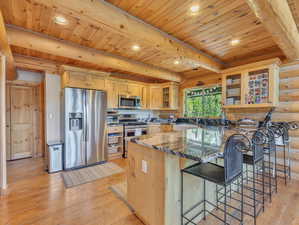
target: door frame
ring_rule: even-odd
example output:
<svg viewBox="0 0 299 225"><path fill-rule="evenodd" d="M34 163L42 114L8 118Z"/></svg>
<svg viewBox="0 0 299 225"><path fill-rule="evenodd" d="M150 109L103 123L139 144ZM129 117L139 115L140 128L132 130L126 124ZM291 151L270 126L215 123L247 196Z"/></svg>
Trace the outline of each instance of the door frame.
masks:
<svg viewBox="0 0 299 225"><path fill-rule="evenodd" d="M6 101L6 75L5 60L5 56L1 54L0 55L0 195L4 192L7 187L7 174L6 155Z"/></svg>

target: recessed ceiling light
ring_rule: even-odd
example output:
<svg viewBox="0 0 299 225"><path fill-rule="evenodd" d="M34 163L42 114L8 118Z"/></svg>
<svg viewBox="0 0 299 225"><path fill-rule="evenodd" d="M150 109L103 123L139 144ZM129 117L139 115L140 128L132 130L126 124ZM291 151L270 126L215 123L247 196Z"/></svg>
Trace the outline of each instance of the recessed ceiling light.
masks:
<svg viewBox="0 0 299 225"><path fill-rule="evenodd" d="M231 40L231 45L234 46L239 44L240 42L240 40L238 39L235 39Z"/></svg>
<svg viewBox="0 0 299 225"><path fill-rule="evenodd" d="M199 11L200 7L199 5L192 5L190 8L191 13L197 13Z"/></svg>
<svg viewBox="0 0 299 225"><path fill-rule="evenodd" d="M68 21L65 17L61 16L56 16L54 17L54 21L56 24L63 25L67 25L68 23Z"/></svg>
<svg viewBox="0 0 299 225"><path fill-rule="evenodd" d="M175 60L174 63L176 65L180 64L179 60Z"/></svg>
<svg viewBox="0 0 299 225"><path fill-rule="evenodd" d="M137 51L141 50L140 49L140 46L136 44L132 46L132 50Z"/></svg>

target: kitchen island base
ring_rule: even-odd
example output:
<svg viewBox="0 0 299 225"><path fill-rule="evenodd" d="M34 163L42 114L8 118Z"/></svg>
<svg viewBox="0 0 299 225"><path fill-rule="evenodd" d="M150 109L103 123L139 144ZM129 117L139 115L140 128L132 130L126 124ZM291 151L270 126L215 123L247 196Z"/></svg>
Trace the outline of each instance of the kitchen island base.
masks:
<svg viewBox="0 0 299 225"><path fill-rule="evenodd" d="M196 162L163 152L131 142L129 142L129 152L128 157L129 163L127 175L128 183L127 197L129 203L134 210L136 215L147 225L181 225L181 204L180 200L181 182L181 175L180 170ZM184 211L203 199L203 180L185 173L184 178ZM211 183L207 182L206 186L207 194L206 198L210 201L216 203L216 185ZM206 205L208 210L212 210L211 206ZM202 210L199 206L198 208L198 212ZM198 217L199 222L202 217Z"/></svg>

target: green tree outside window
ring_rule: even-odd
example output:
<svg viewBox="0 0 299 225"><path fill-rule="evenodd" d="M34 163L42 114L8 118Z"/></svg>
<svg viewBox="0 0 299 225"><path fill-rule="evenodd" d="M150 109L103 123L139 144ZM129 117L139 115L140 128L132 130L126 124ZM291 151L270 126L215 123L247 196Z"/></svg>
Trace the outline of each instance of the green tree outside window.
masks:
<svg viewBox="0 0 299 225"><path fill-rule="evenodd" d="M221 94L222 92L221 87L216 86L218 87L189 89L185 91L185 116L188 117L219 117L221 114Z"/></svg>

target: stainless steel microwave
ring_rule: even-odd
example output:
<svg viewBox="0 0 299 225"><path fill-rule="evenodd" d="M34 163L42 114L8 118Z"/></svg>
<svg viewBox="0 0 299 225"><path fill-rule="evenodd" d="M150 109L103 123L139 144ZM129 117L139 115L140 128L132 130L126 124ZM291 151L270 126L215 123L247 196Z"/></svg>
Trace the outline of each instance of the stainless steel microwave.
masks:
<svg viewBox="0 0 299 225"><path fill-rule="evenodd" d="M141 108L141 98L137 96L131 96L119 95L119 108L124 108L137 109Z"/></svg>

